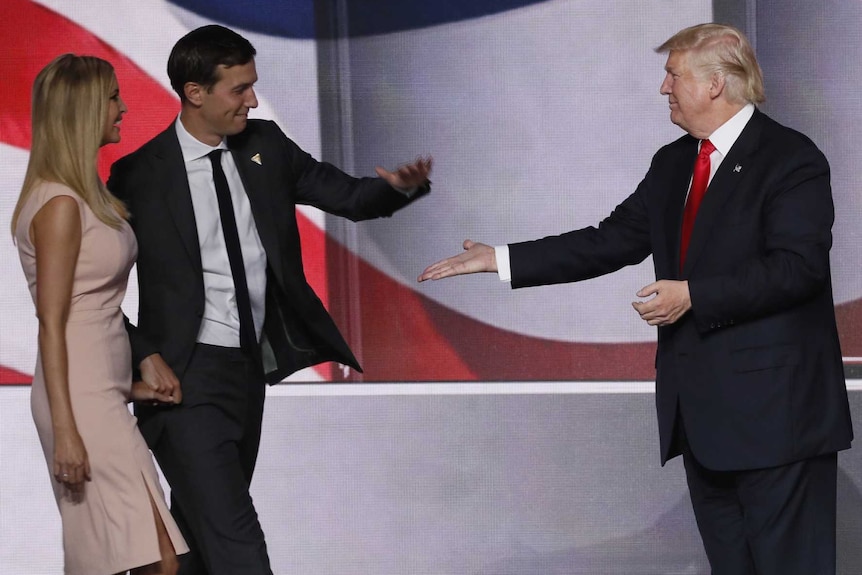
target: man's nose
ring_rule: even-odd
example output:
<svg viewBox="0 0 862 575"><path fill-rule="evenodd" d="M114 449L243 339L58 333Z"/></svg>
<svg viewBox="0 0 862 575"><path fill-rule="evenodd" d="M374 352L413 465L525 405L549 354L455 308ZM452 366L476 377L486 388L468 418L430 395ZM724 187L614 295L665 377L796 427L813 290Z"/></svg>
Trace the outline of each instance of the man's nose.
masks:
<svg viewBox="0 0 862 575"><path fill-rule="evenodd" d="M660 86L660 94L664 95L668 95L670 92L670 83L668 79L669 78L665 78Z"/></svg>

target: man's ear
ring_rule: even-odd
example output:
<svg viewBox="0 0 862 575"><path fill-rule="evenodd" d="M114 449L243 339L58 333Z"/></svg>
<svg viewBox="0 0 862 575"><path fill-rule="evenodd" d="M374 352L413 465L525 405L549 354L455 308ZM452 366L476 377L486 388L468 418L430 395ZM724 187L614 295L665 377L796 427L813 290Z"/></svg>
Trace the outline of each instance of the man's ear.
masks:
<svg viewBox="0 0 862 575"><path fill-rule="evenodd" d="M183 88L186 100L193 105L197 107L201 106L203 94L206 90L202 85L194 82L187 82Z"/></svg>
<svg viewBox="0 0 862 575"><path fill-rule="evenodd" d="M722 94L725 87L726 81L724 74L720 72L715 72L712 76L710 83L709 94L712 99L718 98Z"/></svg>

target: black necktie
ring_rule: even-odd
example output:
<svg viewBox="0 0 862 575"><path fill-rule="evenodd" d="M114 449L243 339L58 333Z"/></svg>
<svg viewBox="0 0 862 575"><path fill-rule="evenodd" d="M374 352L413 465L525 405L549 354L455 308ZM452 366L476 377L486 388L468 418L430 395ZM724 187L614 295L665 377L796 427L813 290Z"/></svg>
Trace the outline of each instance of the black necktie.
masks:
<svg viewBox="0 0 862 575"><path fill-rule="evenodd" d="M212 167L220 218L236 295L236 299L240 324L240 344L242 348L254 354L257 347L257 341L241 248L229 187L221 165L221 149L217 149L208 154Z"/></svg>

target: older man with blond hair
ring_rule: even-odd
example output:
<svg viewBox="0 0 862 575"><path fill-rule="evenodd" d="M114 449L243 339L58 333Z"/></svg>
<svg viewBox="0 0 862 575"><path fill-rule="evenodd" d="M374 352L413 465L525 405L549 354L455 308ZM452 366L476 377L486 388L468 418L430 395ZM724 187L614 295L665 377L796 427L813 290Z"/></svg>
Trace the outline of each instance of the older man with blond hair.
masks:
<svg viewBox="0 0 862 575"><path fill-rule="evenodd" d="M763 78L752 48L743 33L729 26L704 24L682 30L655 50L668 55L660 93L668 98L671 121L687 133L659 150L639 187L597 226L497 248L466 240L463 253L429 266L418 278L422 281L469 273L496 271L515 288L578 281L606 274L653 256L656 281L640 289L633 307L644 321L658 328L656 395L662 463L682 454L696 519L714 575L823 575L835 573L837 452L850 447L852 430L833 304L829 255L834 214L828 161L809 138L772 120L755 107L764 100ZM620 144L620 154L638 142L633 136Z"/></svg>

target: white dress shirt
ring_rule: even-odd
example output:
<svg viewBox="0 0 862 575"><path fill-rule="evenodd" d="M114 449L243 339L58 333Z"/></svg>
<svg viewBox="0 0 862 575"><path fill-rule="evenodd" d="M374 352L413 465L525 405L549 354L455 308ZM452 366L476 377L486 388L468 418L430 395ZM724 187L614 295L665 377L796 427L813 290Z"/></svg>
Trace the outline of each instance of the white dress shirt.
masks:
<svg viewBox="0 0 862 575"><path fill-rule="evenodd" d="M749 103L712 133L708 138L715 147L715 149L710 156L710 170L709 181L710 183L719 166L730 150L753 115L756 107ZM499 279L505 282L511 282L511 266L508 245L494 247ZM689 182L689 190L692 183Z"/></svg>
<svg viewBox="0 0 862 575"><path fill-rule="evenodd" d="M239 328L239 316L234 285L220 220L211 162L206 155L216 149L228 150L225 141L214 147L199 141L187 131L178 116L175 124L189 183L201 256L205 294L205 307L197 342L227 347L240 347ZM221 162L230 190L241 247L256 333L259 340L265 311L266 271L266 256L255 225L249 201L232 155L228 151L221 153Z"/></svg>

